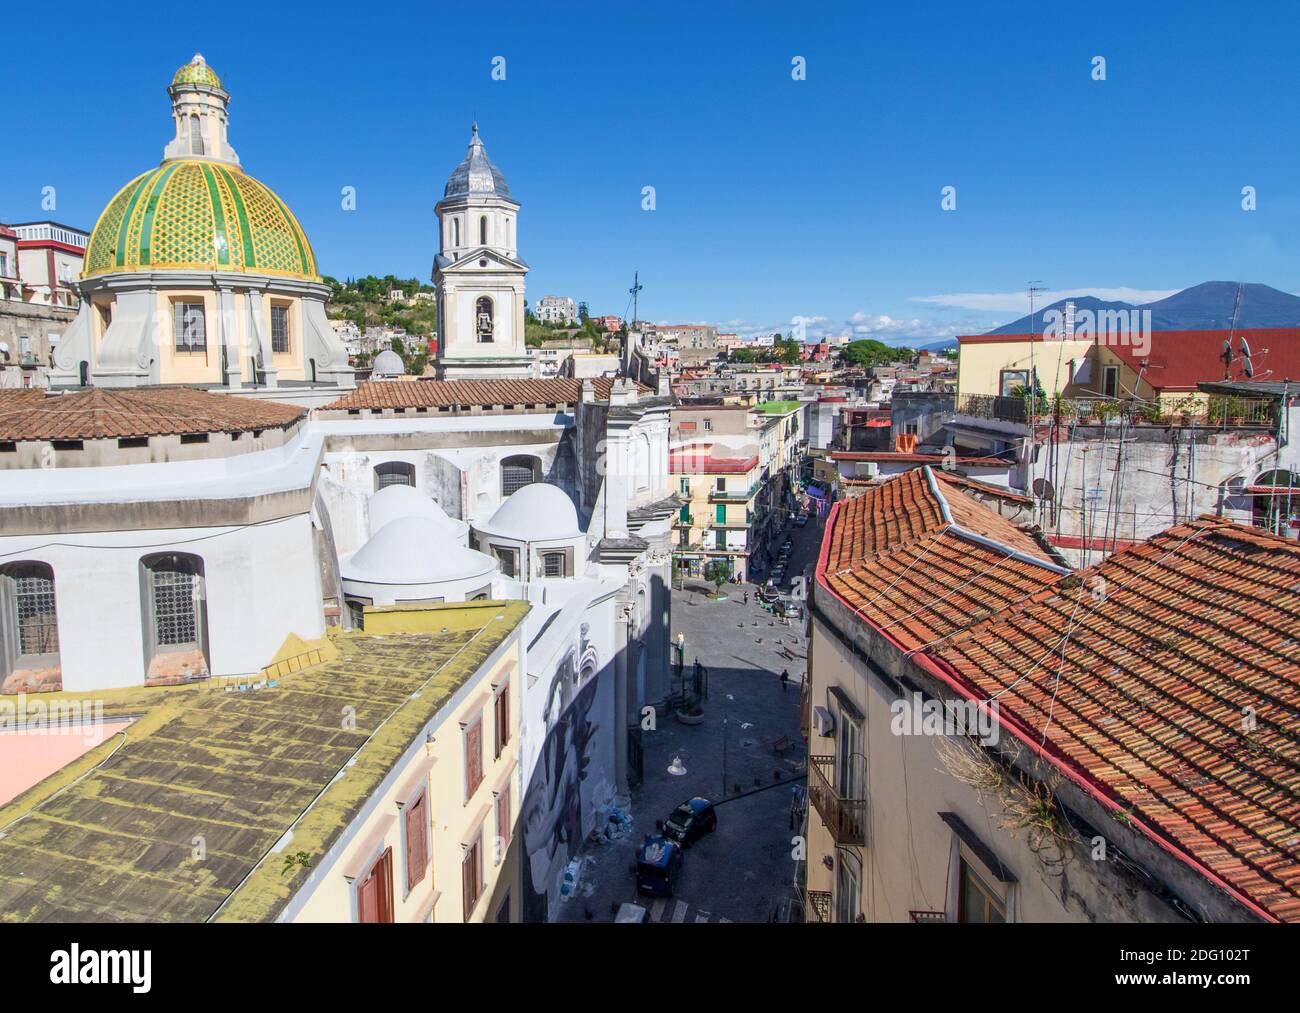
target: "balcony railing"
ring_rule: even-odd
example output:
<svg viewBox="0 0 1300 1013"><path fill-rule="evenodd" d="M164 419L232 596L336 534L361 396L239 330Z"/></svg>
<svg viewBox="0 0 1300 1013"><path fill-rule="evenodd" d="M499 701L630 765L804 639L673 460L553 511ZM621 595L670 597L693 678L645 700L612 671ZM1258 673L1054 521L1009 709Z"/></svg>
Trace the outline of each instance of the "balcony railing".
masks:
<svg viewBox="0 0 1300 1013"><path fill-rule="evenodd" d="M960 414L1015 423L1024 423L1028 421L1027 405L1025 399L1018 397L1005 397L967 394L956 399L955 411Z"/></svg>
<svg viewBox="0 0 1300 1013"><path fill-rule="evenodd" d="M831 892L807 890L808 904L812 917L818 922L827 923L831 922L832 900Z"/></svg>
<svg viewBox="0 0 1300 1013"><path fill-rule="evenodd" d="M913 910L909 912L911 922L916 923L947 923L947 918L946 913L942 911L923 911Z"/></svg>
<svg viewBox="0 0 1300 1013"><path fill-rule="evenodd" d="M709 502L722 503L746 503L756 495L760 487L757 482L744 490L722 490L712 489L709 493Z"/></svg>
<svg viewBox="0 0 1300 1013"><path fill-rule="evenodd" d="M833 786L833 772L835 758L831 756L809 756L808 794L837 845L863 846L866 842L866 800L843 798Z"/></svg>

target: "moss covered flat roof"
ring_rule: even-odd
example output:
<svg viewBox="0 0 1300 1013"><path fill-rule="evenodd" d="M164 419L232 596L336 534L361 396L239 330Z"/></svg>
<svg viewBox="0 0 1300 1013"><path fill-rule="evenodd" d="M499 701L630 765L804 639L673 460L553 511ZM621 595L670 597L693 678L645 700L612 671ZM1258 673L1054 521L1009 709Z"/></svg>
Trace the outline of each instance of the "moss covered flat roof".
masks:
<svg viewBox="0 0 1300 1013"><path fill-rule="evenodd" d="M137 719L121 732L0 809L0 919L7 921L203 921L220 911L219 920L256 921L272 919L309 873L302 865L284 873L284 855L269 851L293 827L288 853L306 852L313 863L324 855L430 718L471 678L520 624L530 607L521 601L429 606L442 624L433 632L339 635L332 639L338 657L278 678L276 687L241 691L218 683L95 694L49 694L40 699L103 699L105 716L131 713ZM345 727L344 712L355 710L355 726ZM206 854L196 858L196 837Z"/></svg>

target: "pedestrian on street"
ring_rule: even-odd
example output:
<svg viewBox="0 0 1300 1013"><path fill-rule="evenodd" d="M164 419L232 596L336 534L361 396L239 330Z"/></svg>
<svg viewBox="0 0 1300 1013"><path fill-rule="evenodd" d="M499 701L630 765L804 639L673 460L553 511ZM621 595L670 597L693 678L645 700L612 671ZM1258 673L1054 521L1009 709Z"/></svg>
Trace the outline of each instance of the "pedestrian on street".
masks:
<svg viewBox="0 0 1300 1013"><path fill-rule="evenodd" d="M790 677L788 669L783 669L780 678L783 694L786 690L787 686Z"/></svg>
<svg viewBox="0 0 1300 1013"><path fill-rule="evenodd" d="M749 592L746 590L744 593L744 604L748 606L749 600Z"/></svg>

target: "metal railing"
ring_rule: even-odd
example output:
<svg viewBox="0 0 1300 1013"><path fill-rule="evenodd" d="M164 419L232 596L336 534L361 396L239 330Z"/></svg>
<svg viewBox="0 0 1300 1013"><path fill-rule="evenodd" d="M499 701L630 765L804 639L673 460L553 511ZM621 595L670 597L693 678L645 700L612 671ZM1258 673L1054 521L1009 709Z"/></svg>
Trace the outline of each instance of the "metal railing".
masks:
<svg viewBox="0 0 1300 1013"><path fill-rule="evenodd" d="M1028 418L1027 404L1024 398L968 394L957 397L954 409L956 413L978 417L1016 423L1026 423Z"/></svg>
<svg viewBox="0 0 1300 1013"><path fill-rule="evenodd" d="M866 799L841 797L833 784L832 774L835 758L831 756L809 756L809 772L808 789L809 795L836 844L861 846L866 844Z"/></svg>
<svg viewBox="0 0 1300 1013"><path fill-rule="evenodd" d="M947 917L945 912L941 911L925 911L913 910L909 912L911 922L916 923L947 923Z"/></svg>
<svg viewBox="0 0 1300 1013"><path fill-rule="evenodd" d="M832 901L831 892L807 890L808 908L816 921L824 923L831 923Z"/></svg>

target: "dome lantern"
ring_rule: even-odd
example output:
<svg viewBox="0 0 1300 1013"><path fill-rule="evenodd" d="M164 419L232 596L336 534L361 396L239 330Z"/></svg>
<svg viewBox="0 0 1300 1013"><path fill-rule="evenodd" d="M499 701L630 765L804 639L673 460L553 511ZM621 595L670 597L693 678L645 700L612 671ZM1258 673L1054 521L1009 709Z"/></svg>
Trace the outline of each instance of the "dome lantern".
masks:
<svg viewBox="0 0 1300 1013"><path fill-rule="evenodd" d="M190 61L177 70L167 91L172 100L175 136L164 148L164 161L185 158L201 158L238 166L239 158L227 139L229 95L224 89L220 78L200 54L196 53Z"/></svg>

